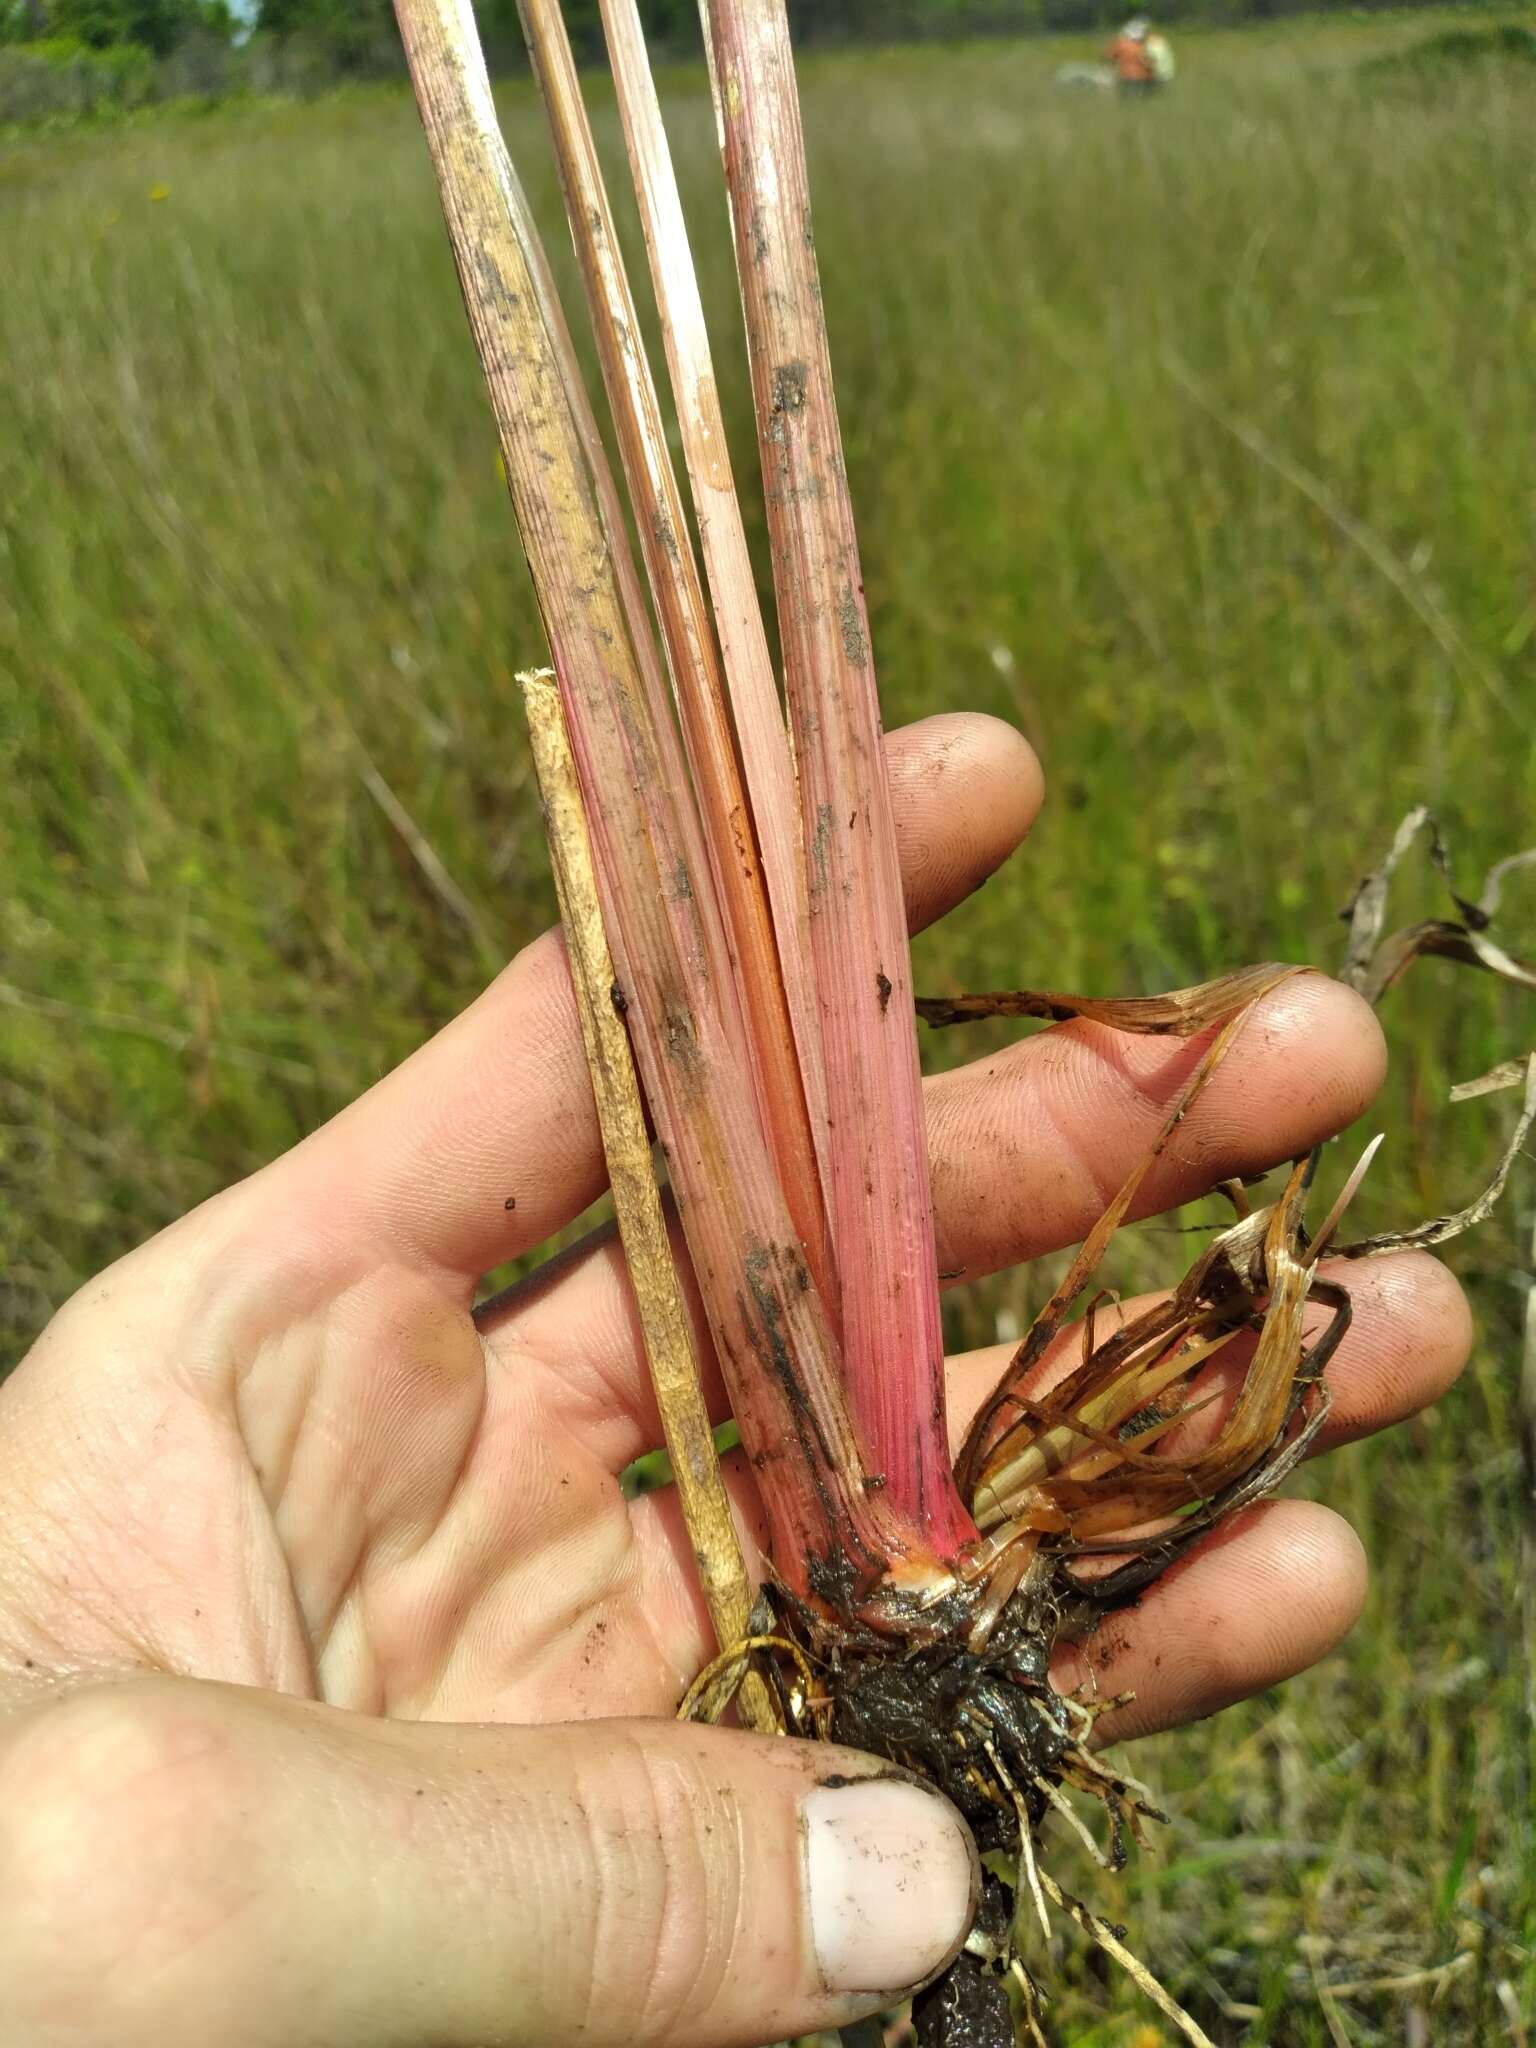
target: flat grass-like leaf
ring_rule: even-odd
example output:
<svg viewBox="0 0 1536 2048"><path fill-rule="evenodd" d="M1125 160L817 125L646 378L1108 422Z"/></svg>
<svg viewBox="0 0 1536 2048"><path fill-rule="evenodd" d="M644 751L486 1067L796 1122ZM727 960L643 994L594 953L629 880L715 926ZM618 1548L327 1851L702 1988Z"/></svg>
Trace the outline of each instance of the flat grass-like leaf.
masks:
<svg viewBox="0 0 1536 2048"><path fill-rule="evenodd" d="M949 998L919 998L915 1005L919 1018L936 1028L992 1017L1023 1017L1058 1022L1081 1018L1135 1034L1190 1036L1240 1010L1301 969L1271 962L1241 969L1194 987L1149 996L1098 998L1053 991L1025 990L987 993Z"/></svg>

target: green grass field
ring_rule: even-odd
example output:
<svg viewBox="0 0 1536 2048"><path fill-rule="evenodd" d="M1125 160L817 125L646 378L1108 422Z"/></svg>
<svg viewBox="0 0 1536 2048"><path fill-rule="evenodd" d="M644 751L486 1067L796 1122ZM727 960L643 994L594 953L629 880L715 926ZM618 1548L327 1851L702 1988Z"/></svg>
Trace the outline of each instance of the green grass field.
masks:
<svg viewBox="0 0 1536 2048"><path fill-rule="evenodd" d="M889 721L972 705L1019 721L1045 757L1052 796L1028 853L917 951L921 985L1162 988L1262 956L1336 961L1337 909L1415 800L1442 813L1464 880L1536 836L1536 71L1510 63L1372 78L1362 63L1439 25L1424 15L1182 38L1176 95L1135 109L1052 88L1055 65L1088 50L1038 42L822 57L803 79L828 313ZM95 1267L295 1139L420 1042L552 914L512 672L542 653L423 148L408 99L378 94L0 144L0 1353L8 1360ZM1522 2044L1536 2015L1536 1893L1518 1604L1518 1338L1536 1181L1525 1171L1496 1222L1453 1252L1480 1321L1475 1363L1441 1411L1306 1478L1360 1527L1376 1565L1371 1610L1347 1648L1303 1681L1140 1754L1177 1824L1098 1895L1222 2042ZM1395 1075L1369 1127L1391 1133L1360 1209L1369 1227L1453 1208L1474 1191L1510 1117L1508 1096L1447 1111L1447 1086L1536 1041L1536 999L1435 964L1388 1001ZM668 79L669 111L721 340L737 323L701 76ZM1131 1992L1065 1936L1052 1974L1063 2041L1147 2048L1166 2037ZM1038 1273L955 1304L956 1341L984 1338L1042 1296ZM504 101L512 150L555 223L537 108L516 88ZM1180 1241L1139 1231L1119 1259L1128 1280L1168 1271ZM456 909L420 867L390 812L401 805L452 877ZM753 468L742 373L729 350L741 473ZM1536 922L1530 881L1512 895L1510 943ZM1439 905L1415 868L1402 918Z"/></svg>

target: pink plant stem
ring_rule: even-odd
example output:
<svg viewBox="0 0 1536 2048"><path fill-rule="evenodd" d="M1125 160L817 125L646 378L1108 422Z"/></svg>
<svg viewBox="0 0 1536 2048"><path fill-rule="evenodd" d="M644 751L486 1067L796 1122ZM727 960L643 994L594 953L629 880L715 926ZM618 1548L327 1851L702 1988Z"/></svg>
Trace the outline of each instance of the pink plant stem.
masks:
<svg viewBox="0 0 1536 2048"><path fill-rule="evenodd" d="M548 115L622 461L682 720L684 741L704 826L704 842L733 963L762 1116L778 1176L824 1302L836 1304L822 1186L770 914L715 641L618 242L573 56L556 0L520 0L530 52ZM788 779L788 743L780 717L776 742ZM819 1071L819 1041L809 1042Z"/></svg>
<svg viewBox="0 0 1536 2048"><path fill-rule="evenodd" d="M749 345L789 705L795 741L832 1137L831 1214L834 1253L841 1282L845 1380L857 1419L896 1505L924 1528L941 1556L952 1558L977 1534L953 1484L948 1453L936 1264L905 917L863 588L825 335L792 57L783 0L702 0Z"/></svg>
<svg viewBox="0 0 1536 2048"><path fill-rule="evenodd" d="M711 876L681 820L686 791L667 755L668 708L657 705L636 648L603 507L610 494L594 477L575 376L530 214L504 148L468 0L395 0L472 328L487 379L508 479L549 641L583 791L604 909L646 1093L662 1141L721 1364L757 1473L781 1578L799 1593L833 1592L850 1608L890 1584L941 1591L946 1574L870 1474L840 1386L837 1348L780 1191L757 1116L749 1065L715 962Z"/></svg>
<svg viewBox="0 0 1536 2048"><path fill-rule="evenodd" d="M635 0L600 0L614 82L658 308L702 555L776 934L785 997L790 1011L822 1186L831 1185L825 1075L813 974L808 897L794 770L732 470L705 318L668 142Z"/></svg>

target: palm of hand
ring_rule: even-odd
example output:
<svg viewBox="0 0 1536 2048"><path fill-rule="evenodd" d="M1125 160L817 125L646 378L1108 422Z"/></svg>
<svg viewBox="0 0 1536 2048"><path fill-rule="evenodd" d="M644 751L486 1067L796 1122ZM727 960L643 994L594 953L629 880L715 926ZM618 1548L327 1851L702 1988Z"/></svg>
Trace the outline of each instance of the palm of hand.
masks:
<svg viewBox="0 0 1536 2048"><path fill-rule="evenodd" d="M553 1364L508 1327L487 1338L447 1286L391 1264L357 1270L271 1255L258 1275L197 1293L195 1328L165 1313L165 1258L176 1250L175 1232L147 1259L126 1261L51 1330L16 1389L25 1398L91 1305L110 1313L122 1336L64 1395L82 1439L109 1448L59 1472L26 1517L27 1624L20 1633L34 1669L53 1666L52 1645L68 1645L70 1662L102 1669L138 1665L271 1688L371 1713L462 1721L539 1720L667 1711L702 1654L699 1621L666 1502L629 1503L600 1444L615 1428L584 1429ZM141 1317L154 1320L154 1349L133 1341ZM64 1376L47 1375L46 1408L55 1412Z"/></svg>

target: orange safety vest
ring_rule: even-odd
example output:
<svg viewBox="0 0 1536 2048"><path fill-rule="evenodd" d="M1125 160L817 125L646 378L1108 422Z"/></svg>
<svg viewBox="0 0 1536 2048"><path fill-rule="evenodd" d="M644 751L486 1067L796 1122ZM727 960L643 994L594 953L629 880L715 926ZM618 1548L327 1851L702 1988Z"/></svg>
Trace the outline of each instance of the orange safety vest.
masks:
<svg viewBox="0 0 1536 2048"><path fill-rule="evenodd" d="M1108 59L1119 81L1145 83L1153 79L1154 73L1145 41L1120 34L1109 47Z"/></svg>

